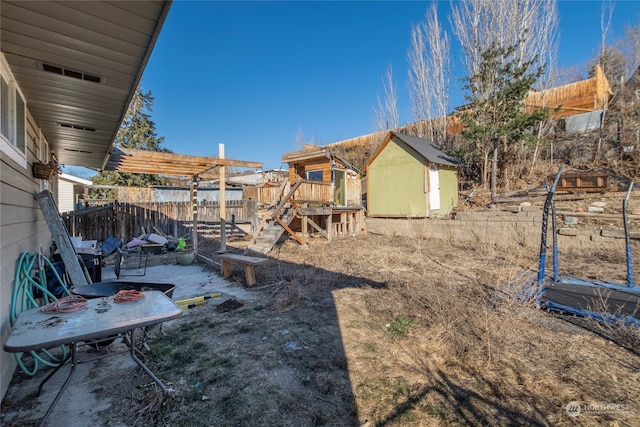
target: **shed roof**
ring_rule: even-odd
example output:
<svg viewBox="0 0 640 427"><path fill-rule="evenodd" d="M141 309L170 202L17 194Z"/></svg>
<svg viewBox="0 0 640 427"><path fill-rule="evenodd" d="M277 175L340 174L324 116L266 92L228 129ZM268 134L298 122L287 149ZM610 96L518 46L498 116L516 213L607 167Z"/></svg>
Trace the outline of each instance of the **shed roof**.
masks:
<svg viewBox="0 0 640 427"><path fill-rule="evenodd" d="M57 177L61 180L64 180L72 183L86 186L90 186L93 185L93 182L89 180L63 173L62 173Z"/></svg>
<svg viewBox="0 0 640 427"><path fill-rule="evenodd" d="M329 149L326 147L317 146L319 147L312 147L297 151L285 153L282 156L282 161L289 164L302 161L318 159L324 159L322 158L330 159L331 155Z"/></svg>
<svg viewBox="0 0 640 427"><path fill-rule="evenodd" d="M380 146L386 145L390 139L394 136L403 142L425 159L432 163L456 167L459 166L459 162L455 159L447 155L439 149L435 143L427 139L408 135L396 132L390 131L388 135ZM378 150L372 157L370 161L378 154Z"/></svg>

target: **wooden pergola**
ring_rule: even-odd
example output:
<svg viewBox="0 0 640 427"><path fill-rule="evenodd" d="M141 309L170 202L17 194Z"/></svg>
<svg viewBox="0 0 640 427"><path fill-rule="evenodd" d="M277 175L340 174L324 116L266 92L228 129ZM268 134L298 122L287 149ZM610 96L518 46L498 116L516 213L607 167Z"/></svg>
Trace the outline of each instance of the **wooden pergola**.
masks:
<svg viewBox="0 0 640 427"><path fill-rule="evenodd" d="M219 157L210 157L183 155L173 153L120 148L114 148L106 160L103 169L105 171L113 171L144 174L163 175L185 177L191 177L190 198L192 205L193 231L193 242L194 252L197 256L204 257L198 253L197 227L198 223L197 212L197 191L199 179L219 178L220 186L221 251L226 251L226 235L225 222L226 210L225 185L226 167L262 168L262 162L256 162L225 159L224 152L224 144L219 144ZM215 168L219 168L218 173L213 173Z"/></svg>
<svg viewBox="0 0 640 427"><path fill-rule="evenodd" d="M183 155L173 153L120 148L115 148L109 156L103 169L107 171L114 171L145 174L156 174L173 176L188 177L197 176L201 178L219 177L211 172L214 168L224 166L254 168L262 168L262 162L254 162L225 159L223 154L219 157L210 157Z"/></svg>

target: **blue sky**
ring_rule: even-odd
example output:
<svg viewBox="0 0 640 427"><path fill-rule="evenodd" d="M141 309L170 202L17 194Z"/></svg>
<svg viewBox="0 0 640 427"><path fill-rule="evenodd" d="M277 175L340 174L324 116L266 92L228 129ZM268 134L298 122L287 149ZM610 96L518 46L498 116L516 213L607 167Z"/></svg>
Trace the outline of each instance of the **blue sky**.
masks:
<svg viewBox="0 0 640 427"><path fill-rule="evenodd" d="M166 138L163 146L181 155L218 156L218 143L224 143L226 158L263 162L265 170L281 167L281 154L298 149L295 135L301 131L306 141L322 145L374 132L374 107L384 90L382 80L388 66L392 66L399 93L400 123L410 121L406 88L407 62L411 26L423 20L430 3L419 1L287 2L265 1L194 1L176 0L173 4L143 76L143 89L151 92L155 99L151 118L155 122L157 134ZM601 1L559 1L560 27L560 66L584 69L585 63L595 55L599 48ZM612 40L622 37L625 24L635 26L640 20L640 1L616 1L614 11ZM449 4L448 0L439 4L442 21L446 26ZM460 91L451 97L463 99Z"/></svg>

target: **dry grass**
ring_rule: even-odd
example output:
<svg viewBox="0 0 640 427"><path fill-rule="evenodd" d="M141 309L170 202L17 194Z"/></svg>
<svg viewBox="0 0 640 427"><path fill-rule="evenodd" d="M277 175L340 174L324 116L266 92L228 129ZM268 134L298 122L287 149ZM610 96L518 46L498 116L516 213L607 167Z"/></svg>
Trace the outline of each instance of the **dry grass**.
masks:
<svg viewBox="0 0 640 427"><path fill-rule="evenodd" d="M571 323L517 302L516 292L536 275L537 254L475 242L459 243L433 240L424 235L409 237L370 235L362 238L311 242L307 251L289 241L272 252L273 262L257 270L258 282L267 285L256 290L257 302L248 302L235 310L223 312L210 305L193 309L179 322L163 328L165 334L150 342L153 369L174 389L171 401L149 414L135 413L139 425L214 425L339 426L538 425L640 425L640 416L636 403L640 397L640 358L633 350L640 341L637 330L599 326L589 321ZM625 410L583 414L571 419L564 409L571 400L589 404L625 404ZM597 258L605 272L621 260ZM585 258L583 269L595 262Z"/></svg>

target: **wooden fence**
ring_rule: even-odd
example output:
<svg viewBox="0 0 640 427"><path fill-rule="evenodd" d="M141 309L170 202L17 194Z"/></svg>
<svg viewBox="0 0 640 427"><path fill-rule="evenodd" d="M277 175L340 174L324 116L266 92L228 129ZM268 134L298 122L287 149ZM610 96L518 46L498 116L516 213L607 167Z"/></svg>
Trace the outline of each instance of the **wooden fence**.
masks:
<svg viewBox="0 0 640 427"><path fill-rule="evenodd" d="M562 108L558 111L551 111L551 118L557 118L608 108L608 104L609 96L613 95L609 83L600 66L596 66L595 76L588 79L549 89L537 92L533 92L528 95L524 101L526 105L533 108L548 107L554 110L557 106Z"/></svg>
<svg viewBox="0 0 640 427"><path fill-rule="evenodd" d="M190 234L193 224L192 207L190 202L167 203L123 203L115 202L111 204L60 214L71 236L82 236L84 240L96 240L101 241L109 237L114 237L126 241L141 234L154 232L154 227L169 235L176 237L181 237ZM250 200L226 201L226 223L256 223L256 201ZM198 226L204 229L220 222L220 207L217 201L198 202L197 211Z"/></svg>

